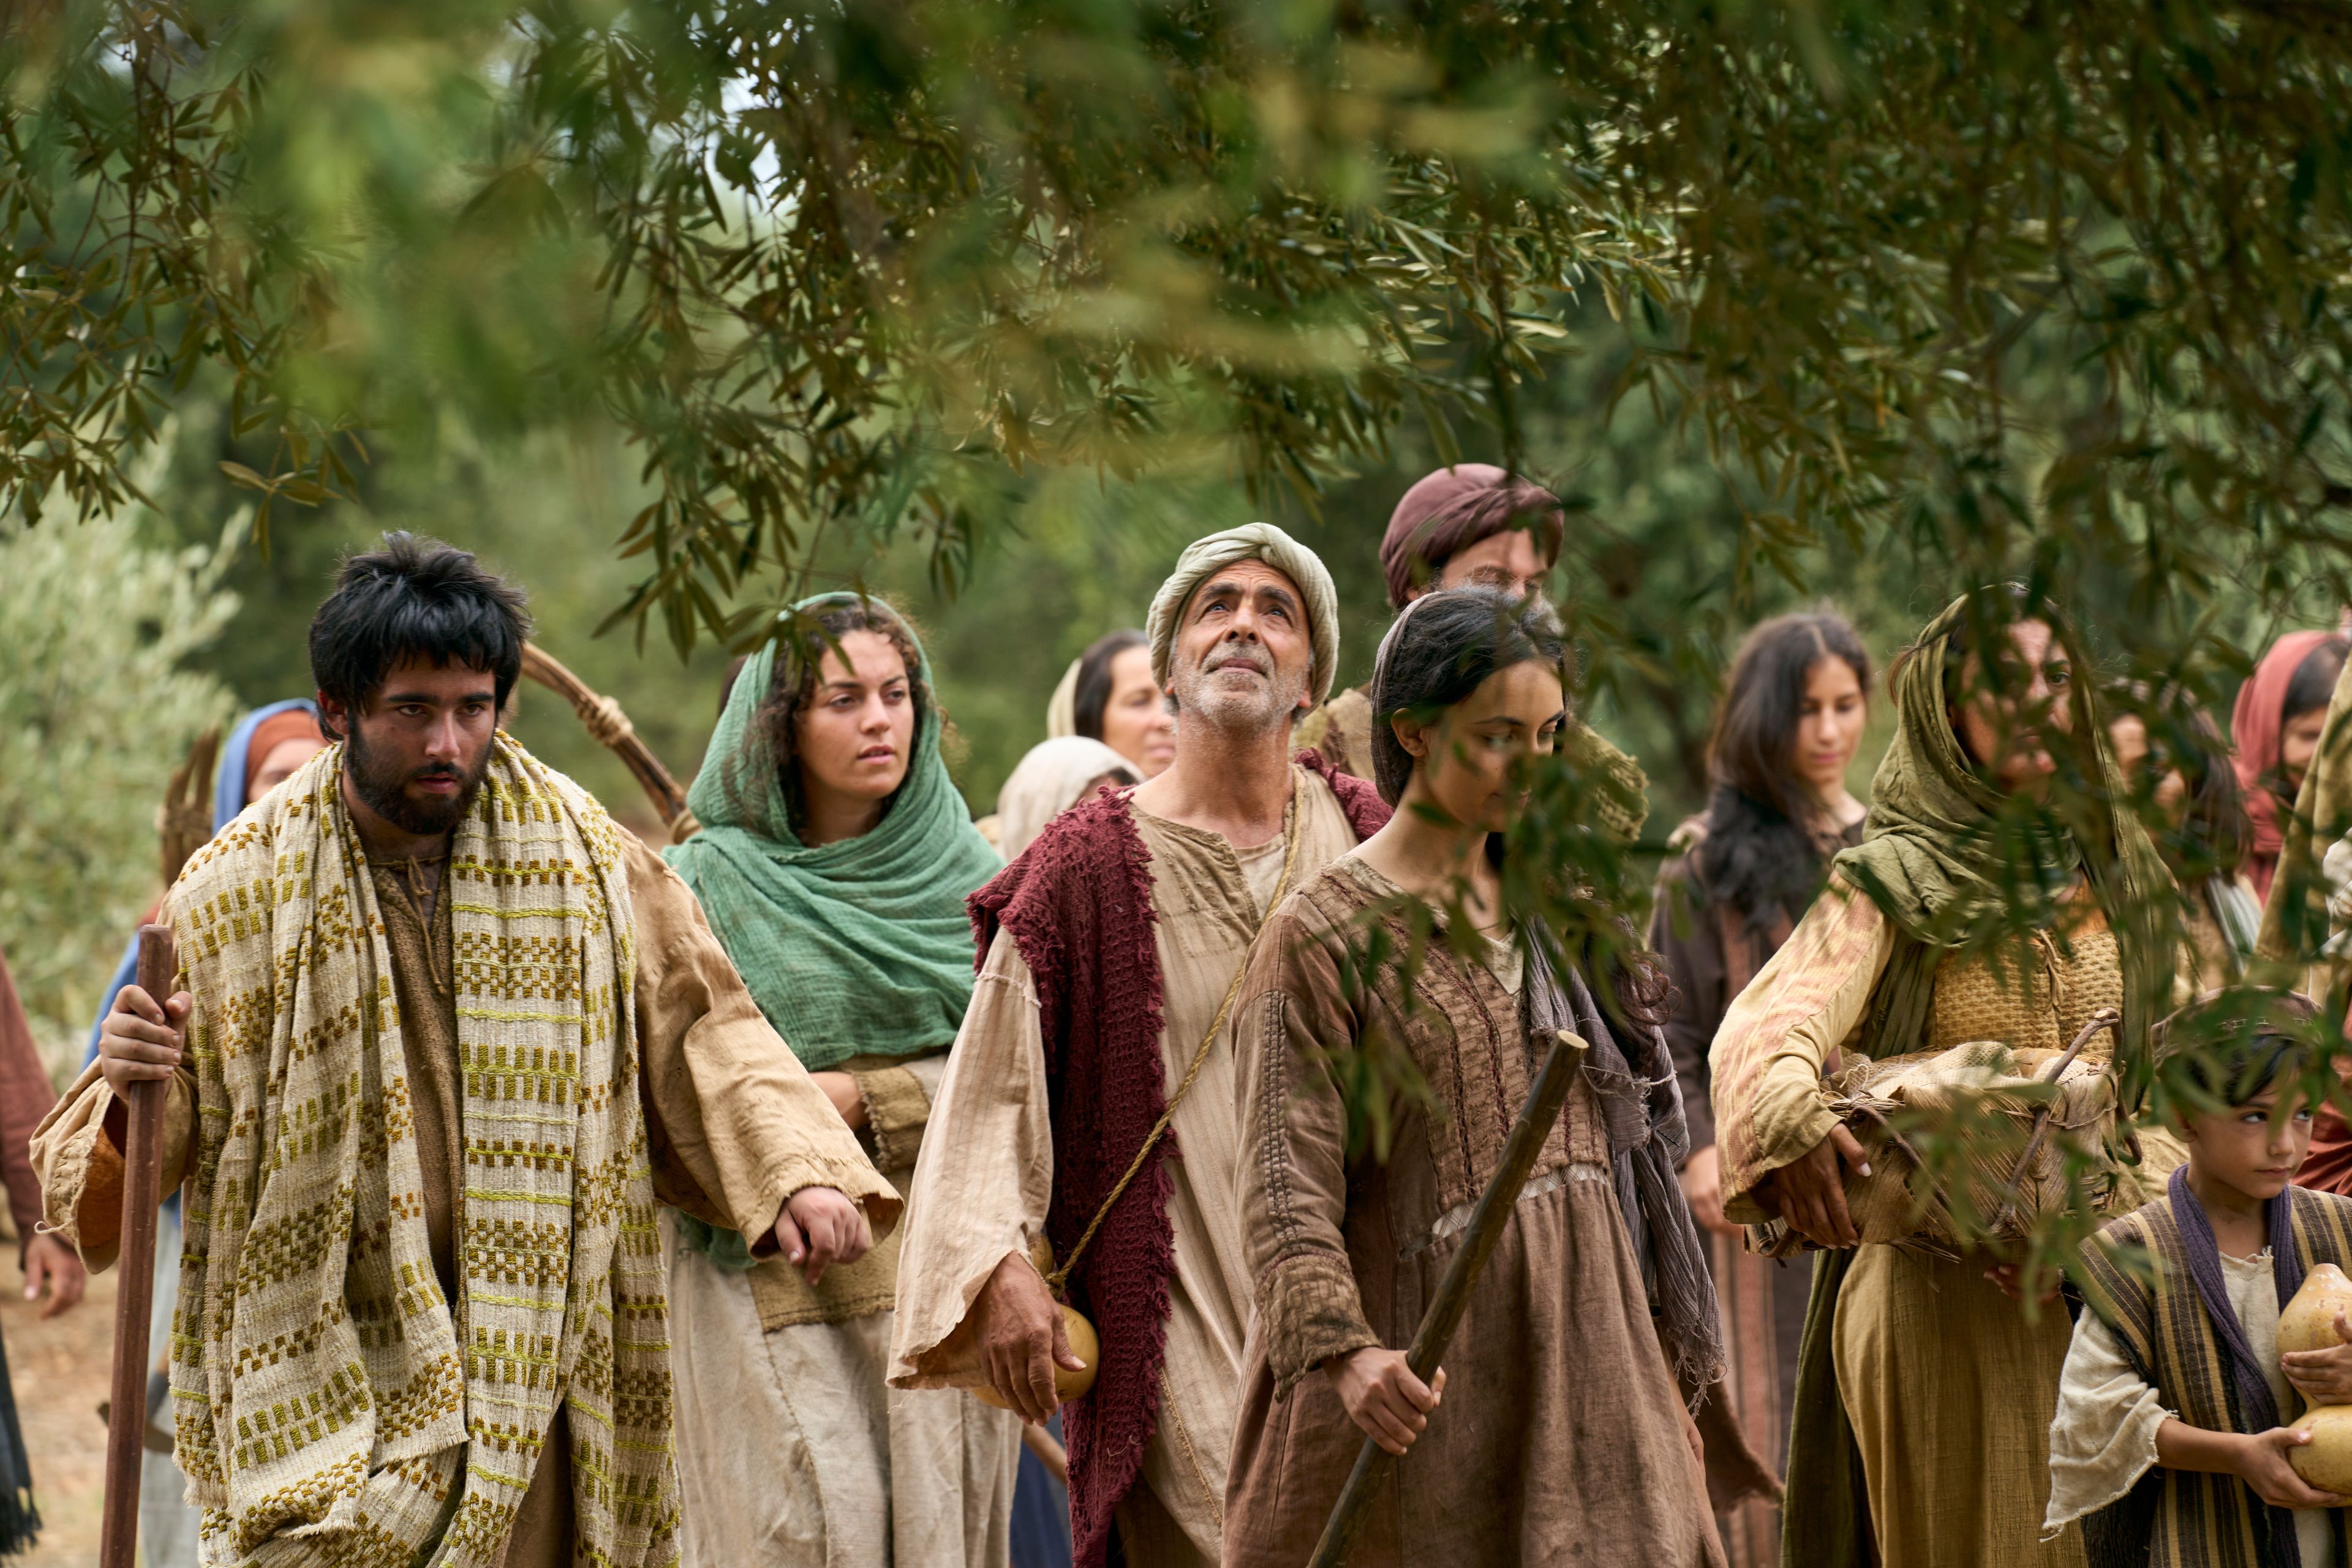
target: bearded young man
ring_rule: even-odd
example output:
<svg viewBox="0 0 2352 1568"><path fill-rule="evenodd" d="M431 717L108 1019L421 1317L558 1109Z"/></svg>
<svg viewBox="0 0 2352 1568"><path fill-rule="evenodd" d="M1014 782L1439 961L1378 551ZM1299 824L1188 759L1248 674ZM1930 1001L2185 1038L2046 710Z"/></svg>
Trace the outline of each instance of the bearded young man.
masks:
<svg viewBox="0 0 2352 1568"><path fill-rule="evenodd" d="M1545 489L1492 464L1464 463L1435 470L1412 485L1399 500L1383 534L1379 550L1391 607L1398 612L1426 593L1468 586L1492 587L1515 598L1542 597L1564 541L1565 517L1559 499ZM1647 779L1639 764L1590 728L1574 721L1561 748L1587 773L1606 782L1592 798L1598 820L1625 839L1637 838L1645 819ZM1371 709L1367 687L1342 691L1300 721L1296 743L1315 749L1330 770L1371 780Z"/></svg>
<svg viewBox="0 0 2352 1568"><path fill-rule="evenodd" d="M1311 879L1388 817L1371 785L1291 762L1293 721L1328 691L1337 658L1336 595L1323 564L1280 530L1260 522L1210 536L1188 548L1155 599L1148 622L1154 673L1179 713L1174 763L1149 783L1070 809L971 902L982 960L974 995L933 1107L911 1194L890 1374L903 1387L989 1386L1032 1422L1055 1409L1054 1367L1074 1366L1059 1312L1030 1252L1045 1237L1103 1341L1097 1381L1066 1413L1075 1562L1100 1568L1116 1541L1131 1568L1218 1562L1229 1451L1243 1391L1244 1340L1253 1299L1234 1181L1240 1135L1230 1001L1250 944L1284 890Z"/></svg>
<svg viewBox="0 0 2352 1568"><path fill-rule="evenodd" d="M193 856L165 905L179 942L180 986L165 1000L126 986L103 1024L99 1058L45 1121L35 1142L49 1223L101 1268L118 1247L127 1086L167 1079L163 1185L184 1188L184 1230L173 1363L177 1458L204 1512L205 1562L509 1567L666 1564L677 1558L667 1312L653 1205L659 1198L819 1271L863 1254L900 1207L829 1103L754 1005L681 881L588 796L497 731L528 631L520 595L456 550L392 533L383 551L350 559L310 627L310 658L330 746Z"/></svg>

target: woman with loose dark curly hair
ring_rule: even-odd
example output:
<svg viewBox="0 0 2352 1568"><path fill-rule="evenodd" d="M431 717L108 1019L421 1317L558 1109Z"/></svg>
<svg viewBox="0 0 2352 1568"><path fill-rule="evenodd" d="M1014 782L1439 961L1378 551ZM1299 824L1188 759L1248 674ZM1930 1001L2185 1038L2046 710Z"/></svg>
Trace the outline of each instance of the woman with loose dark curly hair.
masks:
<svg viewBox="0 0 2352 1568"><path fill-rule="evenodd" d="M907 1193L946 1058L971 995L973 951L963 900L1002 867L977 832L940 755L943 724L920 644L902 615L875 598L837 593L802 602L737 680L688 800L704 831L669 852L756 1001L898 1191ZM678 1458L688 1560L776 1568L917 1561L956 1568L1003 1568L1020 1423L971 1400L894 1393L884 1384L898 1277L895 1245L807 1282L778 1258L752 1257L739 1236L679 1215L670 1275Z"/></svg>

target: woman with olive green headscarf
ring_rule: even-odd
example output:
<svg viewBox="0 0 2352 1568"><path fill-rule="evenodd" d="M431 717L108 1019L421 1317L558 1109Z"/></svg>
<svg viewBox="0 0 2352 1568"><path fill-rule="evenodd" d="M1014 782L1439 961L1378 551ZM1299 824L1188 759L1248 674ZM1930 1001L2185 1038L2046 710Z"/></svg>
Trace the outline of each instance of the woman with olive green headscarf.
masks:
<svg viewBox="0 0 2352 1568"><path fill-rule="evenodd" d="M1821 1247L1799 1372L1783 1527L1783 1563L1894 1568L2078 1568L2087 1560L2081 1527L2041 1540L2051 1423L2071 1324L2055 1300L2030 1314L1990 1254L1948 1262L1897 1245L1859 1246L1842 1188L1845 1171L1867 1173L1862 1149L1829 1108L1822 1079L1837 1065L1993 1039L2015 1048L2063 1048L2102 1006L2122 1009L2121 1053L2138 1063L2153 1010L2166 1005L2163 904L2173 887L2137 819L2108 804L2125 798L2087 682L2076 684L2063 632L2019 591L1995 589L1956 600L1895 660L1889 678L1900 728L1875 776L1864 842L1837 857L1829 888L1726 1016L1710 1052L1725 1210L1752 1225L1778 1216ZM2143 1180L2179 1163L2143 1135ZM2063 758L2087 781L2060 800L2049 786Z"/></svg>
<svg viewBox="0 0 2352 1568"><path fill-rule="evenodd" d="M899 1192L908 1191L937 1088L972 990L972 944L963 900L1003 867L975 829L940 754L940 722L921 647L904 621L881 602L835 593L803 601L737 679L688 800L704 830L668 852L759 1005ZM739 1237L679 1215L669 1282L685 1562L691 1568L1005 1568L1020 1424L960 1392L903 1392L885 1387L902 1226L856 1264L831 1267L812 1285L782 1258L752 1258Z"/></svg>

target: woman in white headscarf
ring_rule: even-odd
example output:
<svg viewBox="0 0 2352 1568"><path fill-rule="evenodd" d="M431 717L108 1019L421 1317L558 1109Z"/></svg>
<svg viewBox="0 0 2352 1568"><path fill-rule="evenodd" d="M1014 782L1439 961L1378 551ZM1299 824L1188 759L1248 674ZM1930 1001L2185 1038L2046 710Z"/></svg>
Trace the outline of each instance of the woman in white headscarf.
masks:
<svg viewBox="0 0 2352 1568"><path fill-rule="evenodd" d="M1127 786L1143 782L1135 764L1103 742L1077 735L1047 740L1032 748L1003 786L998 798L999 847L1008 863L1022 853L1053 817L1103 788Z"/></svg>

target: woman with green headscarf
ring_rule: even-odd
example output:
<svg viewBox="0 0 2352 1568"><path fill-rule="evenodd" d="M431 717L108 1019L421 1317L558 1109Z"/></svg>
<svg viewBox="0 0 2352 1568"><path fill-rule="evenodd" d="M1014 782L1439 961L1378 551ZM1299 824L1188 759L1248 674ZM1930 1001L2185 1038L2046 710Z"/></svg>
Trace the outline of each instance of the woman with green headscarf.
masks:
<svg viewBox="0 0 2352 1568"><path fill-rule="evenodd" d="M1828 889L1725 1016L1710 1052L1726 1213L1750 1225L1778 1217L1819 1246L1796 1394L1783 1531L1784 1563L2078 1568L2087 1560L2080 1527L2041 1540L2051 1425L2071 1323L2054 1300L2032 1312L2014 1295L2015 1273L1987 1254L1947 1261L1896 1245L1862 1246L1843 1192L1846 1173L1868 1173L1864 1151L1829 1108L1822 1079L1839 1065L1993 1039L2019 1050L2063 1050L2103 1006L2122 1010L2119 1052L2138 1063L2148 1024L2168 996L2162 900L2178 895L2125 798L2088 682L2076 682L2063 631L2018 589L1963 595L1930 623L1889 671L1899 731L1875 776L1864 842L1837 857ZM2142 1179L2165 1174L2180 1153L2143 1135ZM2074 769L2076 788L2053 789L2062 764Z"/></svg>
<svg viewBox="0 0 2352 1568"><path fill-rule="evenodd" d="M832 593L799 603L736 680L688 801L704 831L668 852L761 1008L900 1191L908 1191L933 1094L971 996L973 946L963 900L1002 868L973 826L940 756L940 721L923 650L905 621L879 601ZM961 1392L889 1390L885 1384L901 1227L856 1265L833 1267L811 1285L782 1258L750 1256L740 1239L678 1215L669 1280L685 1563L697 1568L1004 1568L1020 1426Z"/></svg>

